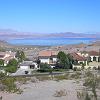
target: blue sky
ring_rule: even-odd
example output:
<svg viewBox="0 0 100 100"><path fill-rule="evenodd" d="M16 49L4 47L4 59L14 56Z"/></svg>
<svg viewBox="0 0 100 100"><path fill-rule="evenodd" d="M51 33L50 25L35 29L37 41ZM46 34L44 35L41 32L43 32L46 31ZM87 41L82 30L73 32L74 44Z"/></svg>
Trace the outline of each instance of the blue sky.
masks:
<svg viewBox="0 0 100 100"><path fill-rule="evenodd" d="M43 33L63 32L100 32L100 0L0 0L0 29L12 29L20 31L36 32Z"/></svg>

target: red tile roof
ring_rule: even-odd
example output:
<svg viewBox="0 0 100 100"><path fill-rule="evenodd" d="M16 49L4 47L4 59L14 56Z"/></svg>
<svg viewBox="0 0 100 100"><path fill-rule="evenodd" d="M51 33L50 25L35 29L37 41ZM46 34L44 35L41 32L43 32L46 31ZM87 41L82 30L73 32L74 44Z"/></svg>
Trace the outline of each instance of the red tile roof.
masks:
<svg viewBox="0 0 100 100"><path fill-rule="evenodd" d="M89 56L99 56L99 52L94 51L90 51L89 53L88 51Z"/></svg>
<svg viewBox="0 0 100 100"><path fill-rule="evenodd" d="M49 57L53 55L57 55L57 52L55 51L48 51L44 50L46 51L41 51L39 52L39 56L42 56Z"/></svg>
<svg viewBox="0 0 100 100"><path fill-rule="evenodd" d="M76 53L70 53L70 54L73 58L75 60L81 61L85 61L86 59L86 58L81 56Z"/></svg>

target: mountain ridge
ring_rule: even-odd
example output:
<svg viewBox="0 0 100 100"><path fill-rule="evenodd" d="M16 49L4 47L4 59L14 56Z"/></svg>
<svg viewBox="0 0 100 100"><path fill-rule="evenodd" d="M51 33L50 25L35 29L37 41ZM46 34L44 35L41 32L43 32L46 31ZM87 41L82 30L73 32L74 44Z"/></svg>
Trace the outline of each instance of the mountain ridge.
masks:
<svg viewBox="0 0 100 100"><path fill-rule="evenodd" d="M0 35L1 39L0 37L1 40L10 39L26 38L98 38L96 39L100 38L100 36L99 32L97 33L90 33L92 34L88 33L81 33L67 32L53 33L41 33L27 32L21 32L9 29L0 29Z"/></svg>

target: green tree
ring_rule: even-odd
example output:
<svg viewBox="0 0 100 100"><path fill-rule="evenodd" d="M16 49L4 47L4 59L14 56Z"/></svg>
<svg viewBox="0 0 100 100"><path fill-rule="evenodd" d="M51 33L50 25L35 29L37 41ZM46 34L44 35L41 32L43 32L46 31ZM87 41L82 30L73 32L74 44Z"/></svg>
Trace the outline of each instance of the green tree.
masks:
<svg viewBox="0 0 100 100"><path fill-rule="evenodd" d="M7 66L17 66L18 64L17 60L15 59L11 59L8 64Z"/></svg>
<svg viewBox="0 0 100 100"><path fill-rule="evenodd" d="M11 59L5 69L6 71L7 72L12 73L16 72L18 64L18 63L16 59Z"/></svg>
<svg viewBox="0 0 100 100"><path fill-rule="evenodd" d="M48 64L44 63L41 63L40 65L40 69L49 69L50 68Z"/></svg>
<svg viewBox="0 0 100 100"><path fill-rule="evenodd" d="M0 66L4 66L4 60L2 59L0 59Z"/></svg>
<svg viewBox="0 0 100 100"><path fill-rule="evenodd" d="M15 73L17 70L17 66L8 66L10 67L6 67L5 71L11 73Z"/></svg>
<svg viewBox="0 0 100 100"><path fill-rule="evenodd" d="M21 62L24 60L25 60L26 56L25 58L25 55L23 51L17 51L16 53L16 57L20 63Z"/></svg>
<svg viewBox="0 0 100 100"><path fill-rule="evenodd" d="M20 51L17 51L15 56L16 58L20 58Z"/></svg>
<svg viewBox="0 0 100 100"><path fill-rule="evenodd" d="M62 68L69 69L70 67L70 63L71 65L69 57L64 53L65 52L60 51L57 56L58 60L58 61L59 66L62 66Z"/></svg>
<svg viewBox="0 0 100 100"><path fill-rule="evenodd" d="M48 64L44 63L40 63L40 69L37 71L44 72L51 72L52 70Z"/></svg>

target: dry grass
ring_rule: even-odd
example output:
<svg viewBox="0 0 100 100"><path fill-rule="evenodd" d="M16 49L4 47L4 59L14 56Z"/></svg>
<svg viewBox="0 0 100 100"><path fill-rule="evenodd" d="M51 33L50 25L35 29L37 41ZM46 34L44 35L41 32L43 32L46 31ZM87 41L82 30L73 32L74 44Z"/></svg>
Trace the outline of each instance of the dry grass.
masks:
<svg viewBox="0 0 100 100"><path fill-rule="evenodd" d="M64 80L68 80L69 78L69 74L65 74L63 75L58 75L54 76L54 79L57 81Z"/></svg>
<svg viewBox="0 0 100 100"><path fill-rule="evenodd" d="M51 80L51 77L49 76L36 76L36 79L39 79L37 80L42 81Z"/></svg>

